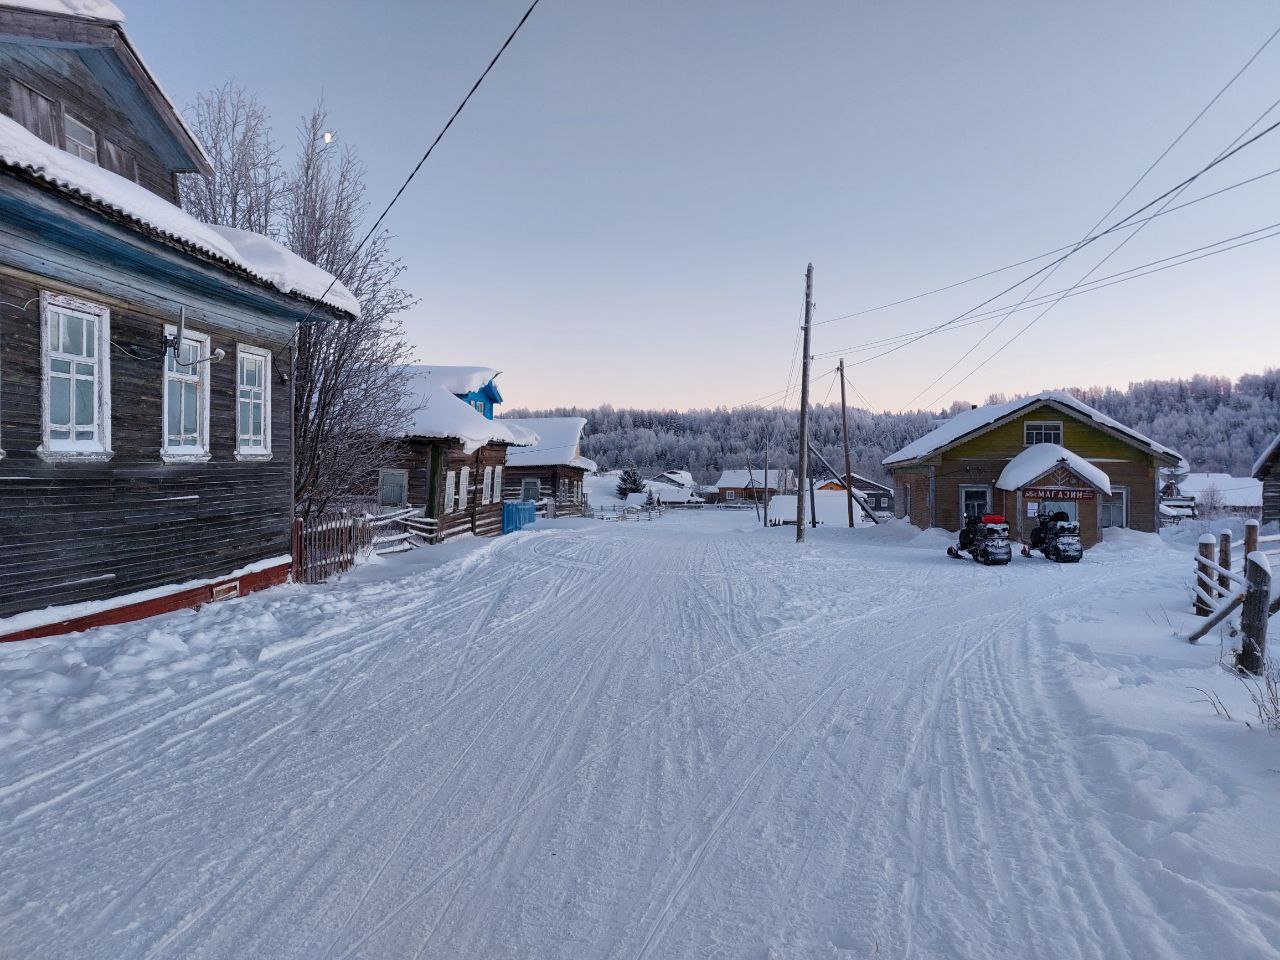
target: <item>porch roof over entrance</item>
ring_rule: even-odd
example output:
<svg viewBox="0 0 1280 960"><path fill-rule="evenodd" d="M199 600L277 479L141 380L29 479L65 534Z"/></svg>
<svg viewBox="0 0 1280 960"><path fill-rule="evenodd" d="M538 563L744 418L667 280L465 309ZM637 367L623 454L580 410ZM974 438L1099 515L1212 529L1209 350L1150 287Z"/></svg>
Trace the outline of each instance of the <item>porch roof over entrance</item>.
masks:
<svg viewBox="0 0 1280 960"><path fill-rule="evenodd" d="M996 483L998 489L1013 491L1031 485L1059 466L1064 466L1104 494L1110 495L1112 491L1109 477L1103 470L1071 451L1057 444L1041 443L1029 447L1010 461L1005 467Z"/></svg>

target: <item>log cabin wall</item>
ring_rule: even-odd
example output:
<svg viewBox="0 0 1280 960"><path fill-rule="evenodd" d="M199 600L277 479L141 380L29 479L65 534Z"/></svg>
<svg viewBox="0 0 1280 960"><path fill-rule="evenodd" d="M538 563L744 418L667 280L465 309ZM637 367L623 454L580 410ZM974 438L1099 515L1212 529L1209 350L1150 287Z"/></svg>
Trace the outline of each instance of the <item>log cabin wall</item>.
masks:
<svg viewBox="0 0 1280 960"><path fill-rule="evenodd" d="M551 499L556 501L556 516L582 516L584 511L583 481L586 471L580 468L564 465L549 465L545 466L508 466L504 474L503 498L510 500L523 500L523 486L526 479L538 480L539 485L539 499Z"/></svg>
<svg viewBox="0 0 1280 960"><path fill-rule="evenodd" d="M502 482L495 479L499 468L505 468L506 455L506 444L489 443L469 455L460 443L450 442L441 446L441 463L436 500L441 540L471 532L479 536L499 536L502 532L502 496L495 484L505 482L505 469ZM451 491L454 495L451 503L444 502ZM464 484L465 471L465 501L460 494Z"/></svg>
<svg viewBox="0 0 1280 960"><path fill-rule="evenodd" d="M271 459L265 462L236 460L236 352L238 343L281 352L293 329L288 322L264 323L260 332L229 331L212 322L189 322L188 330L211 335L210 351L223 348L227 359L209 366L208 462L168 463L161 461L163 368L160 337L174 316L85 287L26 276L0 268L0 300L28 308L0 307L0 483L0 616L49 606L112 598L137 591L221 575L266 558L289 554L292 511L292 385L273 372L270 389ZM38 299L42 290L69 294L110 308L111 459L105 462L47 462L36 454L42 439L41 307ZM204 303L206 314L216 313L216 304Z"/></svg>

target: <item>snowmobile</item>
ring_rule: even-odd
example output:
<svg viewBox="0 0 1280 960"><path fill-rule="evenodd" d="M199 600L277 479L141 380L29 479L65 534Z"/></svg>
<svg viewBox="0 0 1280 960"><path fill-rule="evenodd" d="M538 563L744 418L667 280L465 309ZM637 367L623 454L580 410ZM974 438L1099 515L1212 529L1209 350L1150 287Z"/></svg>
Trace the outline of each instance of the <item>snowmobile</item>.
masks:
<svg viewBox="0 0 1280 960"><path fill-rule="evenodd" d="M963 559L963 554L967 553L975 560L985 565L1002 565L1010 563L1012 555L1009 539L1009 528L1004 516L996 514L971 514L966 517L965 524L959 534L959 546L948 546L947 555L957 559Z"/></svg>
<svg viewBox="0 0 1280 960"><path fill-rule="evenodd" d="M1029 558L1032 554L1032 550L1040 550L1044 556L1054 562L1063 563L1075 563L1081 560L1083 552L1078 522L1072 521L1066 511L1058 511L1052 514L1040 517L1038 526L1032 529L1030 539L1030 546L1023 545L1022 555Z"/></svg>

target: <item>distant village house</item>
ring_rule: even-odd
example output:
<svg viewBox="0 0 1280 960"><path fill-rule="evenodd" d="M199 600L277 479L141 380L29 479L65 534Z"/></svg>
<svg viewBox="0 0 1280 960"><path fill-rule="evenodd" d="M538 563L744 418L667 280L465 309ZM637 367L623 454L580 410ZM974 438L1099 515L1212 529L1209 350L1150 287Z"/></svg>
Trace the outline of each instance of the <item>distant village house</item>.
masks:
<svg viewBox="0 0 1280 960"><path fill-rule="evenodd" d="M1262 482L1262 496L1261 519L1264 524L1280 523L1280 435L1278 435L1264 451L1254 465L1252 475L1256 479Z"/></svg>
<svg viewBox="0 0 1280 960"><path fill-rule="evenodd" d="M581 455L581 437L587 421L579 417L501 419L498 423L536 437L536 441L525 446L510 448L507 453L507 467L504 495L509 499L546 501L552 516L582 515L588 506L583 485L585 474L596 470L596 463Z"/></svg>

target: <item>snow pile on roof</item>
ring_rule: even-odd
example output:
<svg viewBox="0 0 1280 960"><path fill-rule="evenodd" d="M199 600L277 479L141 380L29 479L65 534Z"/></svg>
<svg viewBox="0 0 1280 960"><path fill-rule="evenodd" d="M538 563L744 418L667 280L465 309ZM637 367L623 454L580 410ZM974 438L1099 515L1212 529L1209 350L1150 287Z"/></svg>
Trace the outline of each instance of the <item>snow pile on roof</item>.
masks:
<svg viewBox="0 0 1280 960"><path fill-rule="evenodd" d="M884 465L900 464L920 459L948 446L971 433L988 426L1027 407L1046 401L1055 402L1102 426L1122 434L1157 453L1172 457L1180 457L1177 452L1116 421L1064 391L1045 391L1034 395L999 404L994 404L963 412L944 422L934 430L919 438L883 460Z"/></svg>
<svg viewBox="0 0 1280 960"><path fill-rule="evenodd" d="M536 443L537 435L525 429L511 429L501 421L490 420L428 376L412 377L409 392L414 411L402 435L434 438L455 439L463 444L465 452L469 454L491 442L518 445Z"/></svg>
<svg viewBox="0 0 1280 960"><path fill-rule="evenodd" d="M1211 491L1215 491L1219 502L1223 507L1240 508L1258 508L1262 507L1263 485L1261 480L1252 478L1239 478L1223 473L1191 473L1177 482L1180 494L1202 501Z"/></svg>
<svg viewBox="0 0 1280 960"><path fill-rule="evenodd" d="M1254 477L1260 479L1260 475L1264 469L1275 456L1280 453L1280 435L1279 433L1263 452L1253 466L1251 473Z"/></svg>
<svg viewBox="0 0 1280 960"><path fill-rule="evenodd" d="M483 366L462 366L414 365L408 368L420 377L429 378L452 394L469 394L480 390L496 378L501 371Z"/></svg>
<svg viewBox="0 0 1280 960"><path fill-rule="evenodd" d="M258 233L217 225L209 226L232 245L250 271L265 279L282 291L299 293L313 300L322 300L355 316L360 316L360 304L347 288L330 274L294 253L276 241Z"/></svg>
<svg viewBox="0 0 1280 960"><path fill-rule="evenodd" d="M723 471L716 484L717 489L744 489L754 487L762 488L766 486L765 473L762 469L728 469ZM784 471L771 469L768 473L767 486L774 489L783 489Z"/></svg>
<svg viewBox="0 0 1280 960"><path fill-rule="evenodd" d="M691 473L686 470L669 470L651 479L660 483L693 489L697 486Z"/></svg>
<svg viewBox="0 0 1280 960"><path fill-rule="evenodd" d="M123 11L110 0L0 0L0 7L24 9L44 13L84 18L121 24L125 18Z"/></svg>
<svg viewBox="0 0 1280 960"><path fill-rule="evenodd" d="M0 114L0 164L18 168L53 186L102 206L151 231L194 248L287 292L318 300L332 277L265 237L228 228L208 225L134 182L42 141L15 121ZM349 313L359 316L359 305L343 285L335 282L323 302Z"/></svg>
<svg viewBox="0 0 1280 960"><path fill-rule="evenodd" d="M581 435L587 421L580 417L557 417L553 418L503 418L497 422L532 433L536 436L537 442L521 449L508 451L507 464L513 467L558 466L571 466L594 472L597 467L595 462L582 456L580 452Z"/></svg>
<svg viewBox="0 0 1280 960"><path fill-rule="evenodd" d="M1060 445L1049 443L1040 443L1029 447L1010 461L1005 467L995 485L1000 489L1011 491L1027 486L1050 471L1058 464L1064 464L1080 476L1107 495L1111 494L1110 478L1105 472L1082 457Z"/></svg>

